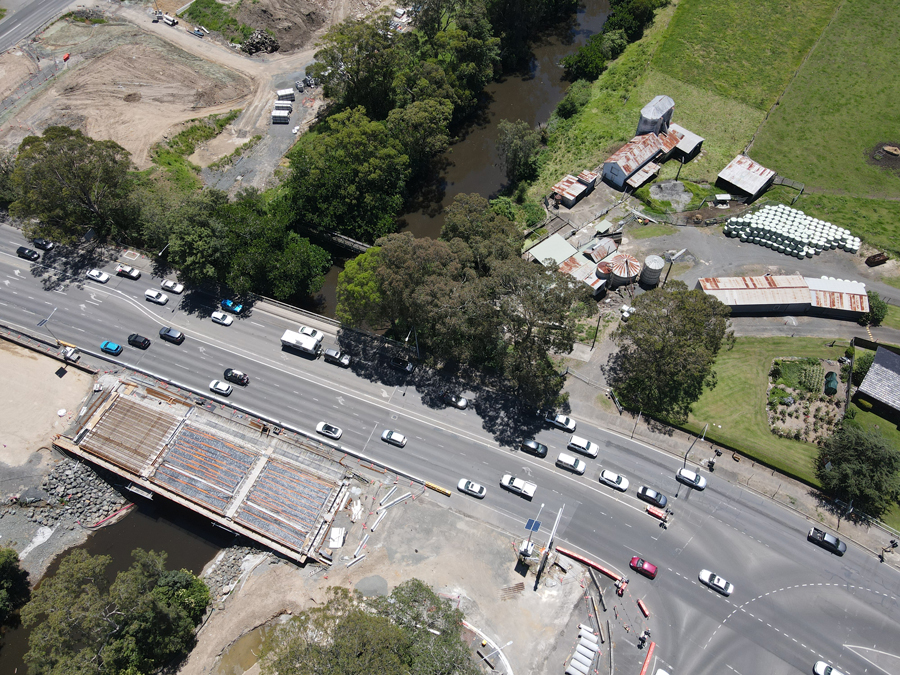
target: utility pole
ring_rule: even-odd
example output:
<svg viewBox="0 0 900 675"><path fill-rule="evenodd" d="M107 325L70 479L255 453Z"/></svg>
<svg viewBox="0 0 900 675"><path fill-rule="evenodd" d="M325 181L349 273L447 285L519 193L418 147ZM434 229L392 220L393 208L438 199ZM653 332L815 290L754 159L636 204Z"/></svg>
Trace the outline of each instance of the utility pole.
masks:
<svg viewBox="0 0 900 675"><path fill-rule="evenodd" d="M57 309L55 306L47 318L42 320L38 322L37 327L46 327L47 330L56 341L58 347L60 341L50 329L48 324L51 318Z"/></svg>

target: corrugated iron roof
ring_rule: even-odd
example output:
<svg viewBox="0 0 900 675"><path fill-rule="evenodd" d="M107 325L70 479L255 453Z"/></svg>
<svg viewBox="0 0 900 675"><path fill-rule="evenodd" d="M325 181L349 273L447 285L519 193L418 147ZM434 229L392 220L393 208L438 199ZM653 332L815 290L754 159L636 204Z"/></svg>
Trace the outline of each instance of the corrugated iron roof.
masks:
<svg viewBox="0 0 900 675"><path fill-rule="evenodd" d="M663 117L667 112L675 107L674 99L666 95L658 95L641 109L641 116L647 119L657 119Z"/></svg>
<svg viewBox="0 0 900 675"><path fill-rule="evenodd" d="M759 289L792 288L809 289L805 278L800 275L771 275L773 276L700 278L699 283L703 290L736 290Z"/></svg>
<svg viewBox="0 0 900 675"><path fill-rule="evenodd" d="M658 172L661 166L651 161L645 165L631 176L626 182L633 187L638 188Z"/></svg>
<svg viewBox="0 0 900 675"><path fill-rule="evenodd" d="M594 262L598 262L617 251L619 245L612 239L607 237L600 240L594 244L583 253Z"/></svg>
<svg viewBox="0 0 900 675"><path fill-rule="evenodd" d="M558 265L564 261L577 253L576 249L558 234L554 234L527 251L535 260L542 264L549 258Z"/></svg>
<svg viewBox="0 0 900 675"><path fill-rule="evenodd" d="M814 278L805 278L810 290L811 301L813 306L852 312L864 313L869 311L868 297L863 283L846 280L837 280Z"/></svg>
<svg viewBox="0 0 900 675"><path fill-rule="evenodd" d="M718 174L719 178L737 187L751 195L755 195L761 191L775 175L775 171L766 168L744 155L738 155Z"/></svg>
<svg viewBox="0 0 900 675"><path fill-rule="evenodd" d="M707 293L715 297L728 306L791 305L810 305L809 289L805 279L799 275L784 276L736 277L704 278L699 280L700 287Z"/></svg>
<svg viewBox="0 0 900 675"><path fill-rule="evenodd" d="M639 261L634 257L628 254L623 253L619 253L608 260L609 267L613 275L622 278L629 278L635 276L640 273L641 265Z"/></svg>
<svg viewBox="0 0 900 675"><path fill-rule="evenodd" d="M577 180L582 183L589 186L593 186L596 182L599 177L599 174L595 172L587 170L582 170L577 177Z"/></svg>
<svg viewBox="0 0 900 675"><path fill-rule="evenodd" d="M572 200L576 200L584 193L587 188L585 184L581 182L575 176L567 175L552 187L552 191L565 197Z"/></svg>
<svg viewBox="0 0 900 675"><path fill-rule="evenodd" d="M621 167L626 176L630 176L648 162L658 156L661 152L656 134L645 134L634 138L613 154L606 160L605 164L615 163Z"/></svg>
<svg viewBox="0 0 900 675"><path fill-rule="evenodd" d="M705 139L694 133L675 123L669 125L669 132L676 132L682 136L676 147L686 154L691 154Z"/></svg>

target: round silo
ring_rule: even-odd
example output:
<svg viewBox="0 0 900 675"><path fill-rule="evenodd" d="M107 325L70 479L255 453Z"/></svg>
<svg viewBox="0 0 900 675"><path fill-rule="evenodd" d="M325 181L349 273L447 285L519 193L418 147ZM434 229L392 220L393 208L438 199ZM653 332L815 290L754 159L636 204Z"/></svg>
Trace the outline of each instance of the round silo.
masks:
<svg viewBox="0 0 900 675"><path fill-rule="evenodd" d="M611 283L613 287L633 283L636 279L641 270L641 265L637 259L629 254L620 253L609 259L609 265L611 273Z"/></svg>
<svg viewBox="0 0 900 675"><path fill-rule="evenodd" d="M596 275L599 279L604 280L608 280L611 276L611 271L609 263L604 262L600 262L597 266L596 271Z"/></svg>
<svg viewBox="0 0 900 675"><path fill-rule="evenodd" d="M656 286L659 282L661 273L665 263L662 257L655 255L651 255L646 258L640 279L642 284L646 286Z"/></svg>

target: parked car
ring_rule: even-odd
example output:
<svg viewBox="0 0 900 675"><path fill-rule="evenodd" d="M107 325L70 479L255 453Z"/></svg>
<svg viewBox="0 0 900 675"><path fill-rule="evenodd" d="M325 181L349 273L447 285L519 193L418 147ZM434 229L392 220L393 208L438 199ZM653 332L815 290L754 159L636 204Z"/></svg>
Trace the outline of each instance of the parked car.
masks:
<svg viewBox="0 0 900 675"><path fill-rule="evenodd" d="M629 482L628 479L621 475L609 470L602 470L599 477L599 481L615 489L623 492L627 490L629 486Z"/></svg>
<svg viewBox="0 0 900 675"><path fill-rule="evenodd" d="M164 280L160 283L162 288L175 294L181 294L184 290L184 286L176 281L168 280Z"/></svg>
<svg viewBox="0 0 900 675"><path fill-rule="evenodd" d="M234 301L230 299L224 299L220 302L220 306L222 310L235 314L240 314L243 309L243 305Z"/></svg>
<svg viewBox="0 0 900 675"><path fill-rule="evenodd" d="M567 446L568 449L590 457L595 458L598 456L600 448L597 444L583 438L573 435L570 440Z"/></svg>
<svg viewBox="0 0 900 675"><path fill-rule="evenodd" d="M185 338L184 334L179 331L169 327L165 327L159 330L159 335L161 339L177 344L183 343Z"/></svg>
<svg viewBox="0 0 900 675"><path fill-rule="evenodd" d="M24 246L17 247L17 255L21 258L34 262L40 259L40 254L33 250Z"/></svg>
<svg viewBox="0 0 900 675"><path fill-rule="evenodd" d="M547 456L549 447L532 439L523 442L520 446L520 451L542 458Z"/></svg>
<svg viewBox="0 0 900 675"><path fill-rule="evenodd" d="M134 333L129 335L128 340L127 339L129 345L142 349L147 349L151 345L151 341L147 338L139 334Z"/></svg>
<svg viewBox="0 0 900 675"><path fill-rule="evenodd" d="M303 335L313 338L317 343L321 343L323 341L324 335L322 332L313 328L305 326L300 326L298 332Z"/></svg>
<svg viewBox="0 0 900 675"><path fill-rule="evenodd" d="M814 666L813 672L817 675L843 675L843 673L827 663L823 661L818 661Z"/></svg>
<svg viewBox="0 0 900 675"><path fill-rule="evenodd" d="M468 405L468 400L464 397L460 396L448 391L442 392L442 398L447 404L462 410L466 409Z"/></svg>
<svg viewBox="0 0 900 675"><path fill-rule="evenodd" d="M139 279L141 275L140 271L133 267L119 264L116 269L116 274L119 276L123 276L135 280Z"/></svg>
<svg viewBox="0 0 900 675"><path fill-rule="evenodd" d="M398 432L391 430L385 430L381 435L382 440L388 443L399 447L403 447L406 445L407 441L406 437Z"/></svg>
<svg viewBox="0 0 900 675"><path fill-rule="evenodd" d="M50 250L54 247L54 243L48 240L41 238L37 238L33 240L34 246L39 249L46 251Z"/></svg>
<svg viewBox="0 0 900 675"><path fill-rule="evenodd" d="M109 341L104 341L100 347L101 351L110 354L114 356L118 356L123 351L123 347L116 343Z"/></svg>
<svg viewBox="0 0 900 675"><path fill-rule="evenodd" d="M234 318L220 311L214 311L211 315L211 320L215 323L226 326L232 325Z"/></svg>
<svg viewBox="0 0 900 675"><path fill-rule="evenodd" d="M473 497L481 499L485 496L486 490L484 486L463 478L458 483L458 490Z"/></svg>
<svg viewBox="0 0 900 675"><path fill-rule="evenodd" d="M210 390L214 392L223 396L228 396L232 393L233 389L231 386L226 383L219 380L213 380L209 386Z"/></svg>
<svg viewBox="0 0 900 675"><path fill-rule="evenodd" d="M153 302L159 305L165 305L168 301L168 296L160 291L153 289L149 289L145 291L145 299L151 302Z"/></svg>
<svg viewBox="0 0 900 675"><path fill-rule="evenodd" d="M351 360L351 356L337 349L328 348L323 351L323 357L325 361L344 367L349 367Z"/></svg>
<svg viewBox="0 0 900 675"><path fill-rule="evenodd" d="M586 463L582 460L566 453L560 453L556 461L556 466L563 468L579 475L583 475L585 472L587 467Z"/></svg>
<svg viewBox="0 0 900 675"><path fill-rule="evenodd" d="M676 474L676 480L690 487L699 491L703 490L707 487L707 482L706 478L691 470L682 467Z"/></svg>
<svg viewBox="0 0 900 675"><path fill-rule="evenodd" d="M653 505L654 506L660 508L665 508L667 501L667 497L664 495L646 486L641 486L637 493L638 498Z"/></svg>
<svg viewBox="0 0 900 675"><path fill-rule="evenodd" d="M250 377L241 371L229 368L224 371L224 378L229 381L244 386L248 385Z"/></svg>
<svg viewBox="0 0 900 675"><path fill-rule="evenodd" d="M565 431L572 433L576 430L576 422L567 416L561 414L547 413L545 416L545 420L552 425Z"/></svg>
<svg viewBox="0 0 900 675"><path fill-rule="evenodd" d="M414 364L410 361L406 359L399 357L392 357L390 360L390 366L395 369L408 373L412 372L414 368Z"/></svg>
<svg viewBox="0 0 900 675"><path fill-rule="evenodd" d="M323 421L317 424L316 429L317 432L327 437L337 440L342 436L342 430L334 425L331 425Z"/></svg>
<svg viewBox="0 0 900 675"><path fill-rule="evenodd" d="M637 556L631 558L629 566L635 571L651 579L655 579L659 569L654 565Z"/></svg>
<svg viewBox="0 0 900 675"><path fill-rule="evenodd" d="M708 570L703 569L699 574L698 577L703 584L725 596L730 596L734 589L734 585Z"/></svg>
<svg viewBox="0 0 900 675"><path fill-rule="evenodd" d="M823 530L814 527L807 533L807 540L838 556L843 556L847 549L846 544L835 536L828 533Z"/></svg>
<svg viewBox="0 0 900 675"><path fill-rule="evenodd" d="M98 269L93 269L86 273L86 276L90 279L104 284L108 282L110 278L108 274Z"/></svg>

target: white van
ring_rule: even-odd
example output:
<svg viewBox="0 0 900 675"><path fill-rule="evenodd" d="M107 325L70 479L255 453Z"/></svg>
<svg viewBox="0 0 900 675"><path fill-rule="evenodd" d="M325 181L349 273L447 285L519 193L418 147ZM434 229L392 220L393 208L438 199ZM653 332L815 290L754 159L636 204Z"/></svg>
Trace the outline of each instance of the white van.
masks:
<svg viewBox="0 0 900 675"><path fill-rule="evenodd" d="M567 447L568 449L593 458L598 457L600 447L596 444L583 438L573 435L570 440Z"/></svg>
<svg viewBox="0 0 900 675"><path fill-rule="evenodd" d="M584 461L566 453L560 453L557 458L556 465L560 467L571 471L580 475L584 475L586 468L586 464Z"/></svg>

